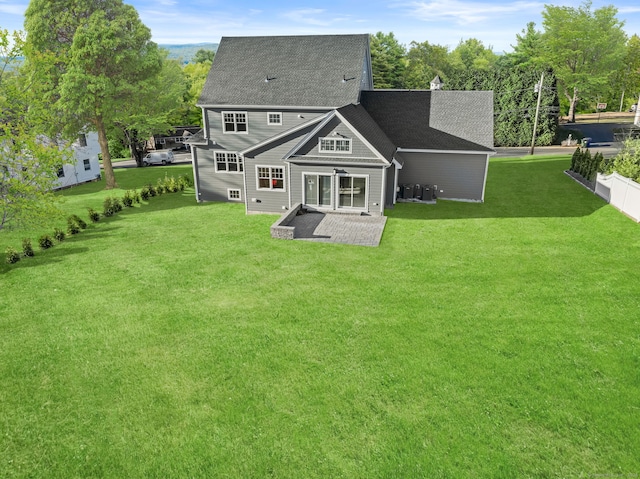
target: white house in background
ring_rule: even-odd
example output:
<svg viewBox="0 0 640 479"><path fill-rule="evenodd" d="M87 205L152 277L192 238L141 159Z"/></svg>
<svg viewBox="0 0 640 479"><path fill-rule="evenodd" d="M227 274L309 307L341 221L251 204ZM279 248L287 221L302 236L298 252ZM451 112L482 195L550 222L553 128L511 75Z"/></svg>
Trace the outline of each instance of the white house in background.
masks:
<svg viewBox="0 0 640 479"><path fill-rule="evenodd" d="M99 160L100 149L97 132L87 132L89 133L79 135L79 138L69 146L72 154L71 158L73 162L64 164L59 170L57 184L55 189L66 188L78 184L100 179L101 174Z"/></svg>

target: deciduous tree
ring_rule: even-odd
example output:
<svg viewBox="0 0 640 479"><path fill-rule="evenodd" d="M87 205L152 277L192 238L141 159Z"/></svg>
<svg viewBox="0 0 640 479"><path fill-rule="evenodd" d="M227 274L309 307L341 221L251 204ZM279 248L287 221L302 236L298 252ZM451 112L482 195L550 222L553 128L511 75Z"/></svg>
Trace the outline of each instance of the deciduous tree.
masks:
<svg viewBox="0 0 640 479"><path fill-rule="evenodd" d="M30 102L28 85L25 81L15 60L22 52L23 36L16 31L11 36L8 31L0 28L0 231L9 224L27 223L36 224L57 213L56 202L57 198L51 192L57 178L56 172L63 162L63 153L56 144L43 137L35 136L26 123L26 113Z"/></svg>
<svg viewBox="0 0 640 479"><path fill-rule="evenodd" d="M107 138L107 130L112 129L124 104L137 104L138 95L145 82L157 75L162 69L162 56L156 44L152 42L149 29L142 24L135 9L119 0L72 0L66 1L32 0L25 14L25 26L27 33L27 45L26 54L32 73L40 76L43 96L57 111L66 134L71 137L90 124L97 130L101 151L107 189L116 187Z"/></svg>
<svg viewBox="0 0 640 479"><path fill-rule="evenodd" d="M423 89L428 89L430 86L430 81L437 75L446 82L447 75L450 68L448 47L437 45L431 45L426 41L421 43L411 42L409 50L407 54L407 65L405 71L404 85L406 88Z"/></svg>
<svg viewBox="0 0 640 479"><path fill-rule="evenodd" d="M568 117L571 122L575 121L576 106L580 98L594 98L599 94L607 93L609 81L619 68L623 57L626 36L622 28L624 24L616 18L617 9L611 5L592 11L590 1L586 1L578 8L562 6L545 5L542 13L544 30L542 38L543 43L542 60L553 67L566 97L570 103Z"/></svg>

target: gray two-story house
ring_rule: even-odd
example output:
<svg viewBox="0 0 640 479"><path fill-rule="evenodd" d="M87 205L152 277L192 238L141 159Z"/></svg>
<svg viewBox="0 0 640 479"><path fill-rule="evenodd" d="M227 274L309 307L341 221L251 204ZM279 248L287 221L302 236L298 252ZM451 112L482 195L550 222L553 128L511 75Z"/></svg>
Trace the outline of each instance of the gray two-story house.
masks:
<svg viewBox="0 0 640 479"><path fill-rule="evenodd" d="M204 130L191 140L196 195L199 201L228 201L245 203L247 213L278 213L300 203L309 209L324 211L347 211L380 216L398 200L408 200L407 185L411 185L411 200L421 199L427 189L413 190L416 185L429 186L438 197L483 202L488 160L493 150L493 92L374 90L372 77L368 35L327 35L323 36L227 37L222 39L198 103L203 112Z"/></svg>

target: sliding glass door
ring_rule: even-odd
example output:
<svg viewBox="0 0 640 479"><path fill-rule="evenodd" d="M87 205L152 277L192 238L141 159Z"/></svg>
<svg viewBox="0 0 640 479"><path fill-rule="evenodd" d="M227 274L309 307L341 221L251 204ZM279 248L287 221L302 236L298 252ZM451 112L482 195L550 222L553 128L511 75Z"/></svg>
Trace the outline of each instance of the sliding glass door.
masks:
<svg viewBox="0 0 640 479"><path fill-rule="evenodd" d="M365 177L341 176L339 178L339 199L338 204L340 208L366 208L366 192L367 182Z"/></svg>
<svg viewBox="0 0 640 479"><path fill-rule="evenodd" d="M310 174L304 174L305 194L305 198L304 203L308 205L326 208L331 208L332 188L332 176L328 175Z"/></svg>

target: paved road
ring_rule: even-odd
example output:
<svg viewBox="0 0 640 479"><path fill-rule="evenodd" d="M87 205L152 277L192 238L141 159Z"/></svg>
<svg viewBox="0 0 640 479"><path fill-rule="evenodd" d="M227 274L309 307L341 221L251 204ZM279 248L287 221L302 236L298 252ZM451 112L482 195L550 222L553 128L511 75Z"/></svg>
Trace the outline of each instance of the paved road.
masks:
<svg viewBox="0 0 640 479"><path fill-rule="evenodd" d="M172 165L183 164L191 164L191 157L190 153L178 153L174 152L175 159ZM126 161L121 161L113 163L113 168L133 168L137 166L135 160L124 160ZM172 166L170 165L165 166Z"/></svg>

